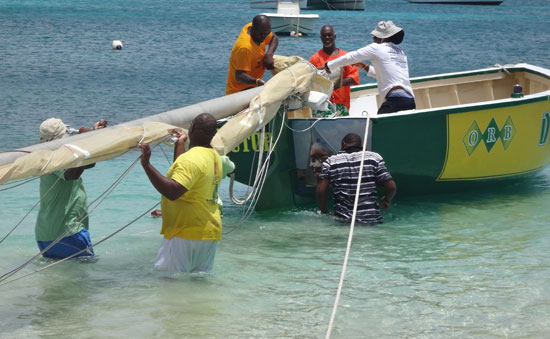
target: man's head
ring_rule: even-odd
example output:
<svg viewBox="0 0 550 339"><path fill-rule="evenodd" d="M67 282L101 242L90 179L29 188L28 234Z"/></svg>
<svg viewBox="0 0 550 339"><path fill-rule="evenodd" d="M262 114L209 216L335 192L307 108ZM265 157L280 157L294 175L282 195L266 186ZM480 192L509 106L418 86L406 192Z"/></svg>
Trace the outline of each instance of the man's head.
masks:
<svg viewBox="0 0 550 339"><path fill-rule="evenodd" d="M54 118L50 118L42 122L40 126L40 143L47 142L58 139L68 136L67 130L67 126L63 122L61 119Z"/></svg>
<svg viewBox="0 0 550 339"><path fill-rule="evenodd" d="M361 142L362 144L361 138L360 136L354 133L349 133L342 139L341 146L341 150L345 150L351 147L362 147Z"/></svg>
<svg viewBox="0 0 550 339"><path fill-rule="evenodd" d="M202 146L209 146L212 139L216 133L217 129L217 123L215 117L208 113L202 113L195 117L191 123L189 130L189 135L190 141L193 145Z"/></svg>
<svg viewBox="0 0 550 339"><path fill-rule="evenodd" d="M270 21L268 17L264 15L258 15L253 18L252 25L250 29L250 35L256 44L261 44L267 37L271 32L271 25Z"/></svg>
<svg viewBox="0 0 550 339"><path fill-rule="evenodd" d="M395 44L399 44L402 42L404 35L403 29L397 26L391 21L380 21L375 28L371 33L373 37L373 41L377 43L387 42L392 42Z"/></svg>
<svg viewBox="0 0 550 339"><path fill-rule="evenodd" d="M325 25L321 28L320 33L320 38L324 48L333 48L337 47L335 45L336 35L333 27L329 25Z"/></svg>

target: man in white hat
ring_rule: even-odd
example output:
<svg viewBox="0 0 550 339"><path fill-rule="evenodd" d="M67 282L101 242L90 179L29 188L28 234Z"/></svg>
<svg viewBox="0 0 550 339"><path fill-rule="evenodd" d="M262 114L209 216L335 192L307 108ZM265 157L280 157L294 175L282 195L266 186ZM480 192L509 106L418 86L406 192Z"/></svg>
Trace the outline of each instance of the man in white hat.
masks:
<svg viewBox="0 0 550 339"><path fill-rule="evenodd" d="M416 108L413 91L410 83L407 57L403 51L398 45L402 42L404 35L403 29L397 26L391 21L381 21L371 33L374 42L360 49L348 53L334 60L328 61L324 67L327 72L351 64L356 64L367 71L369 75L373 74L376 76L380 98L384 101L378 110L378 114L389 113ZM369 59L374 67L367 65L362 62Z"/></svg>
<svg viewBox="0 0 550 339"><path fill-rule="evenodd" d="M93 167L95 164L58 171L40 177L40 207L35 227L35 235L38 246L45 257L58 259L68 257L82 250L86 250L76 256L93 256L94 254L88 228L87 198L81 177L84 170ZM44 121L40 126L40 142L48 142L68 136L67 127L61 119L51 118ZM103 119L95 123L94 130L106 127L107 121ZM79 133L90 131L90 129L82 126Z"/></svg>

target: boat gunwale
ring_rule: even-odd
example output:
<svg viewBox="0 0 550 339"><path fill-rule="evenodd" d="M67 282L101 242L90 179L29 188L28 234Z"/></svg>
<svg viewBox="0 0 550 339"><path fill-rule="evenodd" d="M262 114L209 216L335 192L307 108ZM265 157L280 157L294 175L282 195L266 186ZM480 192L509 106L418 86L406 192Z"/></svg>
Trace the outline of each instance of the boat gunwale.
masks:
<svg viewBox="0 0 550 339"><path fill-rule="evenodd" d="M457 105L417 110L410 110L388 114L377 115L373 115L368 118L375 120L382 119L391 119L408 118L420 114L424 116L435 116L468 112L506 107L516 106L550 100L550 90L531 95L524 96L523 98L511 98L489 101L478 103ZM367 119L367 116L345 116L343 117L337 117L322 119L325 120L350 119ZM289 120L317 120L320 118L291 118Z"/></svg>
<svg viewBox="0 0 550 339"><path fill-rule="evenodd" d="M410 79L411 84L428 81L434 81L438 80L458 78L462 77L496 73L508 71L513 72L525 72L537 75L550 80L550 70L529 64L522 63L520 64L516 64L509 67L504 66L467 71L456 72L433 75L415 77ZM370 83L366 84L351 86L351 92L356 92L364 90L377 88L377 83Z"/></svg>
<svg viewBox="0 0 550 339"><path fill-rule="evenodd" d="M461 104L415 110L410 110L388 114L378 115L376 114L369 117L372 119L391 119L407 117L419 114L431 116L446 114L452 114L498 108L522 105L542 101L550 100L550 89L536 93L527 95L521 98L509 98L477 102L475 103ZM496 73L507 71L512 73L517 72L522 72L534 74L550 80L550 70L528 64L522 63L506 67L504 66L477 70L449 73L427 76L416 77L411 79L411 83L416 83L441 80ZM377 88L377 83L375 83L353 86L350 91L354 92ZM349 117L337 117L340 118L367 118L362 116L351 116ZM311 120L316 118L307 118Z"/></svg>

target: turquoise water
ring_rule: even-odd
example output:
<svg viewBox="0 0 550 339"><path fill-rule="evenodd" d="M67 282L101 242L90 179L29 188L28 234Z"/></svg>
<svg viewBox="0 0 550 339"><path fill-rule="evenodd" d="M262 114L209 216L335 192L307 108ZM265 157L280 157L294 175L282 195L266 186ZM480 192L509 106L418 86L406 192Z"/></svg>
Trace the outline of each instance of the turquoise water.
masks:
<svg viewBox="0 0 550 339"><path fill-rule="evenodd" d="M212 276L166 275L151 269L160 241L160 220L146 216L95 248L97 259L94 263L66 262L0 288L0 336L4 338L41 337L261 337L323 338L331 312L349 230L312 210L258 212L240 226L241 210L227 201L227 181L221 189L225 204L224 233ZM400 199L384 214L384 225L356 228L348 270L333 333L333 338L398 337L481 337L547 338L550 334L550 169L545 170L528 185L511 184L494 191ZM220 96L224 93L228 54L239 30L256 12L248 8L248 1L36 1L13 1L0 2L0 151L38 142L38 123L53 115L75 126L90 125L100 116L117 123ZM366 12L320 12L319 27L327 22L335 26L340 47L353 50L369 40L368 33L380 19L392 19L407 32L403 47L408 54L412 77L523 61L550 69L548 21L550 6L546 1L505 0L502 5L488 7L411 5L403 0L367 1ZM95 244L148 209L159 199L138 165L91 216L91 237ZM33 235L35 210L0 247L0 275L12 269L37 253ZM0 194L0 237L7 233L28 211L38 199L37 181ZM101 163L83 175L90 201L103 192L139 155L134 152L114 160ZM320 47L318 34L300 38L280 37L279 54L308 57ZM152 162L165 172L169 164L157 148ZM50 263L42 258L21 271L29 273ZM110 46L112 39L123 40L124 49L115 53Z"/></svg>

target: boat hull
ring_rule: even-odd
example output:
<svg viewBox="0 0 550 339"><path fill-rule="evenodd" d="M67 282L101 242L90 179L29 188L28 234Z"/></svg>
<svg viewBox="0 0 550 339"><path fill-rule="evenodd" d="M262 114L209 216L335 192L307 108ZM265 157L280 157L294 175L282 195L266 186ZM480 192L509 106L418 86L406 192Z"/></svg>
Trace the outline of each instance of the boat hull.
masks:
<svg viewBox="0 0 550 339"><path fill-rule="evenodd" d="M276 9L278 1L276 0L251 0L250 3L250 8L267 9ZM308 0L299 0L299 5L300 9L306 9L307 7Z"/></svg>
<svg viewBox="0 0 550 339"><path fill-rule="evenodd" d="M365 10L365 0L308 0L307 5L307 9L312 9L333 10Z"/></svg>
<svg viewBox="0 0 550 339"><path fill-rule="evenodd" d="M531 179L534 173L550 164L550 91L547 86L545 91L520 98L512 98L462 105L416 110L372 117L367 142L367 148L382 155L397 185L399 196L411 196L435 193L447 193L476 189L489 189L520 180ZM332 155L339 150L342 137L351 132L363 136L367 118L360 116L320 120L308 118L288 120L287 124L292 129L283 129L279 143L274 149L265 189L260 198L256 209L284 208L314 204L316 180L311 164L311 152L314 145L320 145ZM228 154L237 164L237 168L256 168L252 161L259 152L259 133ZM475 76L494 77L501 73L480 72ZM251 173L244 171L238 181L246 183ZM435 77L436 81L454 81L452 77ZM273 133L278 134L278 129L271 126ZM280 126L280 118L272 126Z"/></svg>
<svg viewBox="0 0 550 339"><path fill-rule="evenodd" d="M300 0L300 8L303 9L331 10L365 10L365 0ZM251 8L273 9L277 8L277 0L251 0L250 5Z"/></svg>
<svg viewBox="0 0 550 339"><path fill-rule="evenodd" d="M499 5L504 1L502 0L484 0L486 1L480 0L407 0L411 3L432 4L449 4L472 5Z"/></svg>
<svg viewBox="0 0 550 339"><path fill-rule="evenodd" d="M319 18L318 14L308 14L290 15L286 15L270 13L262 13L270 18L271 24L272 32L279 33L287 33L294 32L299 33L310 34L313 32L316 23Z"/></svg>

